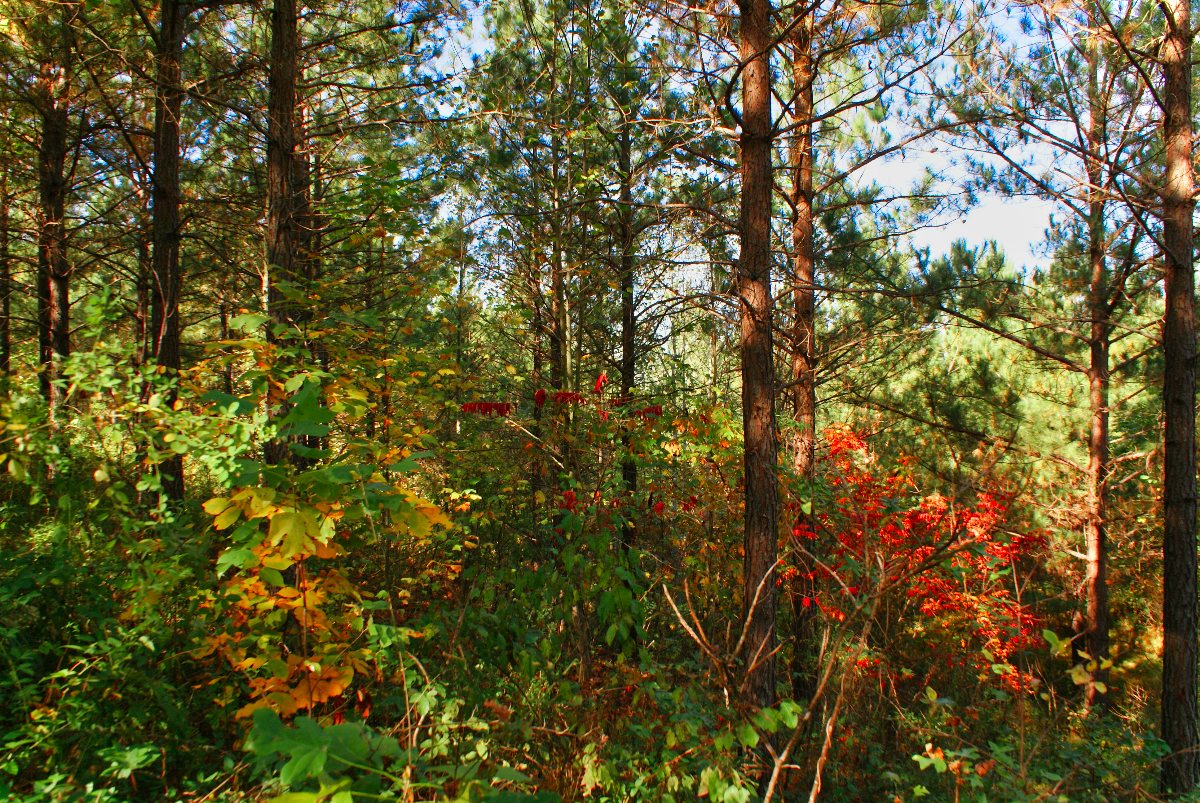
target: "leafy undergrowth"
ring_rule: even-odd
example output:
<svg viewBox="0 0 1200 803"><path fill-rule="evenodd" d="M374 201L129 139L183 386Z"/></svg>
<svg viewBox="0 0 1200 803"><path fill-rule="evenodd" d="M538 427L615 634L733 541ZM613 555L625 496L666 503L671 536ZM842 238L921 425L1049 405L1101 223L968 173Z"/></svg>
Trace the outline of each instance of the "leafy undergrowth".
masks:
<svg viewBox="0 0 1200 803"><path fill-rule="evenodd" d="M742 706L736 589L740 570L737 436L725 410L678 414L660 405L623 406L602 391L460 405L464 441L491 439L520 451L535 416L560 459L597 451L610 468L635 455L642 479L636 495L627 494L616 471L556 473L548 459L484 471L480 463L440 459L429 427L376 420L365 389L306 370L277 382L266 370L248 397L208 392L184 415L166 408L119 367L94 356L76 390L107 391L120 413L57 429L18 402L6 409L1 567L0 792L14 800L272 799L283 802L387 799L483 801L792 799L821 784L823 799L1096 800L1148 798L1162 746L1148 737L1135 692L1114 693L1108 715L1082 712L1078 695L1098 661L1072 653L1045 585L1046 534L1019 532L1011 509L1021 500L996 488L959 501L924 492L909 459L889 465L849 428L830 428L818 486L790 491L779 576L780 703L757 712ZM158 500L157 464L170 454L188 454L205 498L178 506ZM120 453L121 433L133 427L162 448L138 456ZM263 442L283 443L292 458L270 465L256 455ZM420 410L425 384L391 388Z"/></svg>

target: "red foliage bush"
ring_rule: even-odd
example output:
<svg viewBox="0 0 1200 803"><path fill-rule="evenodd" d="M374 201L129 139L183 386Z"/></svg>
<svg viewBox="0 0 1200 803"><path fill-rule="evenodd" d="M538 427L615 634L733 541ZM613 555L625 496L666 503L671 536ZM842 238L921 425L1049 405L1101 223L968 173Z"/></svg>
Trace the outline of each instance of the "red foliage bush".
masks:
<svg viewBox="0 0 1200 803"><path fill-rule="evenodd" d="M920 495L905 468L889 471L879 466L864 437L845 427L832 427L824 433L829 447L824 483L833 500L816 503L817 514L792 525L790 543L797 560L781 570L779 582L799 597L802 608L815 604L827 618L842 622L868 597L892 598L903 610L898 631L888 636L896 661L954 653L951 663L986 670L996 665L1012 667L1018 652L1038 645L1042 621L1021 599L1012 575L1018 566L1046 546L1043 537L1031 535L1006 535L1003 530L1009 506L995 494L979 493L971 506L957 507L938 494ZM1014 667L999 674L1012 691L1030 686L1032 677Z"/></svg>
<svg viewBox="0 0 1200 803"><path fill-rule="evenodd" d="M513 404L506 402L484 402L477 401L463 403L460 408L462 412L474 414L507 416L511 414L513 410Z"/></svg>

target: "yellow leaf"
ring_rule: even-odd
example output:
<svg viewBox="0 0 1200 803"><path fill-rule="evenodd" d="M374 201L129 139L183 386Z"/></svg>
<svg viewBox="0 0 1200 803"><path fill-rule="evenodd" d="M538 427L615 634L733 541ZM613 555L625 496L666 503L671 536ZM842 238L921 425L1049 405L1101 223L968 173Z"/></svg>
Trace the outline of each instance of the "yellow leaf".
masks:
<svg viewBox="0 0 1200 803"><path fill-rule="evenodd" d="M279 508L272 503L275 498L275 491L270 488L251 487L240 490L232 496L232 501L246 509L248 518L254 518L268 516Z"/></svg>
<svg viewBox="0 0 1200 803"><path fill-rule="evenodd" d="M295 561L276 555L270 555L262 558L261 562L263 567L279 571L283 571L291 567Z"/></svg>
<svg viewBox="0 0 1200 803"><path fill-rule="evenodd" d="M208 499L202 506L206 513L212 516L218 516L232 504L231 500L219 497Z"/></svg>
<svg viewBox="0 0 1200 803"><path fill-rule="evenodd" d="M306 552L311 538L318 533L319 527L311 514L303 511L287 510L275 514L270 520L269 539L272 544L279 544L282 557L291 557Z"/></svg>
<svg viewBox="0 0 1200 803"><path fill-rule="evenodd" d="M318 609L296 606L291 609L292 615L301 626L312 631L317 631L328 630L328 621L326 616Z"/></svg>
<svg viewBox="0 0 1200 803"><path fill-rule="evenodd" d="M261 708L265 708L269 707L269 703L265 700L256 700L238 709L235 715L235 719L243 719L251 716L253 712Z"/></svg>
<svg viewBox="0 0 1200 803"><path fill-rule="evenodd" d="M232 526L239 518L241 511L237 506L231 505L214 518L214 527L219 530L224 530Z"/></svg>
<svg viewBox="0 0 1200 803"><path fill-rule="evenodd" d="M450 520L440 508L433 506L418 506L418 512L428 520L431 525L440 525L447 528L453 527Z"/></svg>

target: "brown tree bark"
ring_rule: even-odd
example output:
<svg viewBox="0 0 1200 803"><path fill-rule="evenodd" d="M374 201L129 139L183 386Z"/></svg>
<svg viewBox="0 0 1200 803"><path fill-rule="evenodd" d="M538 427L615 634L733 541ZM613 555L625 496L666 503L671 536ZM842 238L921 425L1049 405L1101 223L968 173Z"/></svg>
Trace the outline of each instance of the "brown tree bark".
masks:
<svg viewBox="0 0 1200 803"><path fill-rule="evenodd" d="M737 265L737 288L740 306L740 339L744 441L745 511L743 588L744 660L747 667L746 701L753 706L771 706L775 698L775 566L777 558L778 495L771 281L771 211L773 186L771 156L773 133L770 63L770 0L739 0L741 23L742 97L740 235L740 253Z"/></svg>
<svg viewBox="0 0 1200 803"><path fill-rule="evenodd" d="M134 347L134 361L137 366L144 365L152 352L152 345L150 341L150 288L153 269L153 228L151 220L151 225L140 227L137 245L138 257L135 280Z"/></svg>
<svg viewBox="0 0 1200 803"><path fill-rule="evenodd" d="M267 156L267 260L270 272L269 299L271 318L287 327L295 318L294 303L286 300L278 288L279 281L292 282L299 276L301 230L300 200L303 192L296 185L299 140L296 116L299 57L298 9L296 0L275 0L271 16L272 25L268 87Z"/></svg>
<svg viewBox="0 0 1200 803"><path fill-rule="evenodd" d="M546 328L544 318L540 271L536 257L530 260L528 271L529 298L532 302L532 318L529 342L531 354L532 371L531 376L535 393L532 432L536 446L532 451L533 457L530 467L530 497L536 500L538 493L544 493L546 467L545 466L543 434L544 397L541 404L537 403L538 394L545 394L544 380L545 380L543 337Z"/></svg>
<svg viewBox="0 0 1200 803"><path fill-rule="evenodd" d="M8 170L3 168L0 172L0 398L8 398L11 380L11 311L12 273L10 243L10 198L8 190Z"/></svg>
<svg viewBox="0 0 1200 803"><path fill-rule="evenodd" d="M1087 138L1089 304L1090 329L1088 370L1090 421L1087 478L1087 515L1085 526L1087 565L1085 584L1087 600L1085 649L1097 663L1087 687L1086 698L1089 707L1102 707L1106 696L1099 690L1106 687L1109 672L1099 665L1109 654L1109 613L1107 583L1107 493L1106 486L1109 469L1109 345L1111 329L1106 255L1107 243L1105 214L1103 147L1107 114L1100 97L1098 38L1092 37L1088 47L1088 87L1089 115Z"/></svg>
<svg viewBox="0 0 1200 803"><path fill-rule="evenodd" d="M152 182L152 250L150 300L150 350L157 364L171 377L177 377L181 366L180 343L179 297L181 288L180 247L180 121L183 95L181 75L185 15L181 0L162 0L156 56L157 68L154 128L154 158ZM170 499L182 499L184 492L183 455L173 455L159 465L163 494ZM167 400L173 403L178 391L173 387Z"/></svg>
<svg viewBox="0 0 1200 803"><path fill-rule="evenodd" d="M1192 171L1191 68L1190 56L1193 38L1188 0L1164 0L1160 5L1167 18L1161 53L1163 77L1162 93L1166 172L1162 193L1165 303L1163 327L1164 370L1163 389L1164 422L1163 541L1163 621L1162 736L1172 751L1163 763L1162 784L1167 792L1186 792L1200 783L1200 759L1197 716L1197 571L1196 538L1195 335L1193 252L1194 179Z"/></svg>
<svg viewBox="0 0 1200 803"><path fill-rule="evenodd" d="M1090 426L1089 430L1085 535L1087 554L1085 585L1087 600L1085 649L1098 663L1108 656L1109 648L1109 614L1107 580L1107 481L1109 470L1109 349L1110 330L1103 218L1103 201L1092 200L1089 255L1091 269L1090 306L1090 357L1087 374L1089 389ZM1087 688L1087 704L1093 707L1103 705L1104 695L1097 687L1097 683L1107 684L1108 671L1098 665Z"/></svg>
<svg viewBox="0 0 1200 803"><path fill-rule="evenodd" d="M65 166L68 149L68 113L65 97L69 74L64 64L48 62L42 65L37 88L37 100L39 107L40 137L38 163L39 191L39 219L37 268L38 336L41 392L48 405L52 422L56 419L62 393L57 382L62 363L69 355L69 288L70 268L66 253L65 214L66 183Z"/></svg>
<svg viewBox="0 0 1200 803"><path fill-rule="evenodd" d="M550 273L550 356L551 384L557 390L571 390L572 379L569 308L560 225L555 222L554 227L551 258L549 263ZM557 219L559 214L557 210L553 213Z"/></svg>
<svg viewBox="0 0 1200 803"><path fill-rule="evenodd" d="M297 112L299 61L299 13L297 0L275 0L271 17L271 40L268 83L267 158L267 261L266 292L268 311L272 324L290 332L302 323L304 309L280 290L281 281L297 288L306 276L304 247L309 227L306 205L307 189L300 182L309 173L300 151L302 146ZM264 445L264 457L268 463L280 463L288 458L287 444L278 438Z"/></svg>
<svg viewBox="0 0 1200 803"><path fill-rule="evenodd" d="M813 158L813 130L815 65L812 54L812 16L797 26L793 52L793 80L795 96L792 116L795 129L790 156L793 185L793 217L792 224L794 321L791 335L792 369L792 413L796 427L791 457L794 476L804 490L812 490L815 481L816 380L815 277ZM815 607L804 605L805 598L815 596L807 581L796 577L788 586L794 626L791 674L793 697L798 700L808 699L815 692L817 671L811 660L813 636L812 629ZM811 526L811 510L799 513L799 523Z"/></svg>
<svg viewBox="0 0 1200 803"><path fill-rule="evenodd" d="M634 209L632 199L632 138L627 120L621 126L618 145L618 169L621 183L619 190L619 245L620 249L619 282L621 301L621 340L620 399L627 404L632 400L636 379L636 317L634 285L635 255ZM638 480L637 464L631 452L631 440L628 433L623 436L622 480L626 497L632 501L637 492ZM633 517L631 510L622 529L622 542L626 550L632 549L637 534L629 519Z"/></svg>

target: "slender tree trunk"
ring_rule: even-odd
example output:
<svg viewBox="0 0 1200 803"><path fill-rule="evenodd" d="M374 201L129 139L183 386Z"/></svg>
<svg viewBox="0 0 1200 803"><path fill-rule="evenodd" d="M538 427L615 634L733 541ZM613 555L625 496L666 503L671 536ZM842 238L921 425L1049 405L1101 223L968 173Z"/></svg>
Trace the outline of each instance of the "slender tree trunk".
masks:
<svg viewBox="0 0 1200 803"><path fill-rule="evenodd" d="M135 282L135 314L134 327L135 347L134 358L136 365L141 366L145 364L152 351L150 340L150 288L153 271L153 226L139 226L137 241L138 260Z"/></svg>
<svg viewBox="0 0 1200 803"><path fill-rule="evenodd" d="M229 310L230 310L228 285L223 283L220 292L218 305L219 323L219 335L222 341L230 340L230 331ZM232 365L226 364L221 370L222 385L223 391L231 396L233 392L233 372Z"/></svg>
<svg viewBox="0 0 1200 803"><path fill-rule="evenodd" d="M1107 493L1106 485L1109 468L1109 332L1103 214L1103 202L1093 201L1090 251L1091 273L1091 308L1090 361L1087 374L1089 385L1090 428L1088 445L1086 542L1087 564L1085 583L1087 599L1086 632L1087 651L1097 663L1107 657L1109 649L1109 615L1107 581L1107 544L1106 539ZM1096 683L1107 684L1108 671L1098 666L1087 689L1088 706L1103 706L1105 698Z"/></svg>
<svg viewBox="0 0 1200 803"><path fill-rule="evenodd" d="M38 166L39 182L39 221L37 279L39 361L41 391L48 405L52 422L56 417L62 393L56 382L62 363L69 355L69 265L67 260L64 222L66 189L65 166L67 151L68 116L65 104L59 96L59 83L67 80L61 67L45 63L40 81L40 141Z"/></svg>
<svg viewBox="0 0 1200 803"><path fill-rule="evenodd" d="M160 28L157 45L157 73L154 130L155 144L152 189L152 235L153 239L150 336L152 353L157 364L172 378L177 378L181 365L179 303L181 284L180 256L180 118L182 107L181 65L184 33L184 11L180 0L162 0ZM184 495L183 455L173 455L161 463L159 470L163 493L170 499L180 500ZM171 402L175 400L177 389L173 386L167 399Z"/></svg>
<svg viewBox="0 0 1200 803"><path fill-rule="evenodd" d="M619 141L618 168L621 181L619 193L619 218L620 252L619 281L621 300L621 351L620 398L626 406L631 401L636 381L636 320L634 276L635 261L634 246L634 209L632 201L632 144L628 122L622 124ZM637 491L638 479L637 463L631 453L631 437L627 432L623 437L622 478L625 494L631 503ZM631 522L632 508L622 529L622 540L626 551L633 547L636 534Z"/></svg>
<svg viewBox="0 0 1200 803"><path fill-rule="evenodd" d="M328 217L323 211L327 182L323 161L314 143L311 123L304 130L305 160L309 166L307 178L304 182L305 191L304 210L307 222L306 255L306 278L312 288L316 289L323 274L324 237L329 225ZM321 367L328 370L330 357L326 345L319 341L314 344L314 356Z"/></svg>
<svg viewBox="0 0 1200 803"><path fill-rule="evenodd" d="M315 205L322 192L323 174L321 160L314 152L308 103L301 103L298 108L299 122L297 158L294 163L296 170L295 184L300 194L298 211L301 259L301 282L307 296L317 291L321 268L322 235L325 227ZM325 343L318 337L310 336L309 325L316 312L311 303L306 303L301 310L302 320L305 324L305 347L313 362L322 369L329 368L329 353ZM315 451L328 448L328 436L308 435L303 438L304 444ZM305 457L299 462L303 465L312 465L316 457ZM320 402L323 408L325 404L323 397Z"/></svg>
<svg viewBox="0 0 1200 803"><path fill-rule="evenodd" d="M295 200L297 263L295 280L300 283L306 292L312 290L317 277L316 244L316 225L312 207L314 168L308 133L309 126L307 105L296 92L295 123L295 147L291 164L293 175L292 183ZM311 319L313 311L305 304L299 311L304 321Z"/></svg>
<svg viewBox="0 0 1200 803"><path fill-rule="evenodd" d="M740 331L744 443L745 503L743 614L746 634L744 656L747 667L747 702L755 706L771 706L775 698L775 565L777 557L778 494L771 286L772 114L770 62L770 0L739 0L741 23L740 56L745 67L742 75L741 194L739 223L741 246L737 267L737 287L740 305Z"/></svg>
<svg viewBox="0 0 1200 803"><path fill-rule="evenodd" d="M1109 614L1107 580L1107 549L1106 540L1107 492L1106 485L1109 468L1109 348L1110 330L1109 293L1106 260L1107 243L1102 153L1107 115L1099 90L1099 41L1094 35L1088 43L1088 92L1089 116L1087 136L1088 156L1087 162L1089 215L1088 219L1089 305L1090 322L1089 343L1090 354L1087 376L1089 384L1090 429L1088 446L1086 542L1087 568L1085 581L1087 600L1086 629L1086 650L1098 664L1087 687L1086 697L1089 707L1102 707L1106 698L1101 689L1106 687L1109 672L1098 665L1109 655Z"/></svg>
<svg viewBox="0 0 1200 803"><path fill-rule="evenodd" d="M530 481L531 497L536 499L539 492L544 493L545 451L543 419L544 415L543 404L538 402L539 394L545 394L544 380L545 376L543 338L545 329L541 283L536 257L529 266L529 282L533 316L531 324L531 333L530 344L532 368L532 378L535 392L532 432L535 442L530 470Z"/></svg>
<svg viewBox="0 0 1200 803"><path fill-rule="evenodd" d="M1162 48L1164 118L1163 131L1166 148L1166 181L1162 192L1165 301L1163 332L1164 364L1163 397L1165 425L1163 503L1163 627L1162 736L1172 752L1163 763L1162 782L1166 792L1186 792L1200 782L1200 760L1197 715L1197 586L1195 412L1195 335L1193 249L1194 179L1192 171L1191 60L1192 35L1188 0L1165 0L1160 4L1168 18Z"/></svg>
<svg viewBox="0 0 1200 803"><path fill-rule="evenodd" d="M8 169L4 168L0 170L0 398L8 398L11 381L11 312L12 272L10 246L10 198L8 190Z"/></svg>
<svg viewBox="0 0 1200 803"><path fill-rule="evenodd" d="M816 347L813 159L814 65L812 55L812 16L798 26L793 53L793 80L795 93L793 125L797 126L791 148L794 215L792 223L794 321L791 339L792 363L792 413L797 426L792 452L793 473L805 494L811 490L815 481L816 379ZM814 593L806 571L793 580L788 586L795 630L791 671L793 697L798 700L809 699L815 691L817 671L813 663L813 622L816 608L811 604ZM798 515L798 523L811 527L811 509Z"/></svg>
<svg viewBox="0 0 1200 803"><path fill-rule="evenodd" d="M571 366L570 362L571 346L569 328L569 311L561 236L561 232L555 231L550 264L551 276L550 337L551 383L555 390L569 390L571 383Z"/></svg>

